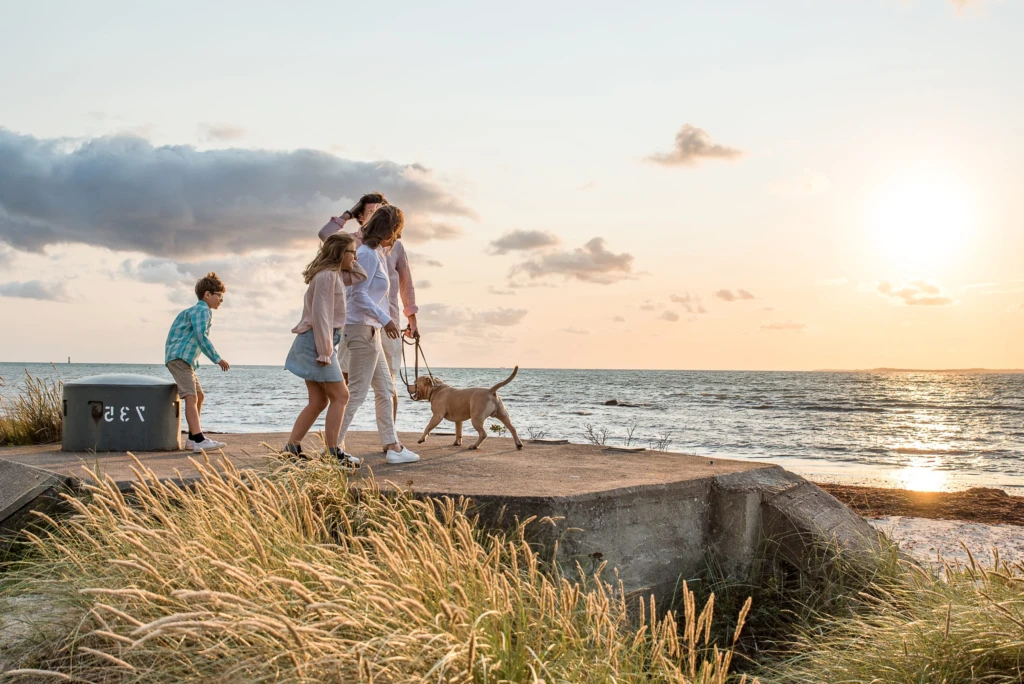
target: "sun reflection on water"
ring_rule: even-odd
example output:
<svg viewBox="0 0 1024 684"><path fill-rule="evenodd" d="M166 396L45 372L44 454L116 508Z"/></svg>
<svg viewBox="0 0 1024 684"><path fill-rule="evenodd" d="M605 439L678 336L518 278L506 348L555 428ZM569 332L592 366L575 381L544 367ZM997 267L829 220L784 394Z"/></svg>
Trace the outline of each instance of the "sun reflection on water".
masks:
<svg viewBox="0 0 1024 684"><path fill-rule="evenodd" d="M950 485L950 471L936 469L934 461L925 463L914 463L891 472L890 476L900 488L916 491L930 492L947 491Z"/></svg>

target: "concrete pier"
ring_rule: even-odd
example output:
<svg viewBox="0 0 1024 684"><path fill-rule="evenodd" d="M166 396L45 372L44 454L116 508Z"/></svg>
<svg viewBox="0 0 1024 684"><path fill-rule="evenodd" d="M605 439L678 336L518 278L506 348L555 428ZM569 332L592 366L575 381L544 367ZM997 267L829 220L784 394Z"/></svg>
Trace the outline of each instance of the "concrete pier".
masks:
<svg viewBox="0 0 1024 684"><path fill-rule="evenodd" d="M775 539L784 553L797 563L811 544L835 539L851 553L870 552L879 539L870 525L826 492L800 477L771 464L648 451L625 453L594 445L529 443L519 452L509 438L489 438L478 451L452 446L453 438L435 434L425 445L416 445L417 434L401 434L401 439L421 455L419 463L386 465L375 433L350 433L347 448L365 461L356 478L374 477L386 488L410 489L419 496L469 497L484 525L502 526L533 516L561 519L557 527L536 526L535 542L551 550L557 540L560 557L589 568L603 561L617 568L628 592L653 592L659 599L670 595L679 579L698 575L710 559L737 576L746 573L761 539ZM111 477L125 490L133 485L132 461L126 453L69 453L53 445L0 449L0 467L27 468L53 485L72 485L89 467ZM229 445L223 450L238 468L260 469L268 465L268 445L278 449L286 442L284 432L216 436ZM186 484L198 477L188 452L151 452L134 454L160 477ZM19 494L1 489L3 498ZM314 440L309 438L306 449L313 450ZM25 485L41 486L28 477ZM0 511L5 510L6 499L0 499Z"/></svg>

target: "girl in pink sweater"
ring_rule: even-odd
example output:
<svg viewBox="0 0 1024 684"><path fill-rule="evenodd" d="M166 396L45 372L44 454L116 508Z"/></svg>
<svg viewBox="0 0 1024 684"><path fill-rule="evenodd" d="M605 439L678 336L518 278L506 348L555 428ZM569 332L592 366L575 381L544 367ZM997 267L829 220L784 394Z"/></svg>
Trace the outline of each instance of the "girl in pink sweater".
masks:
<svg viewBox="0 0 1024 684"><path fill-rule="evenodd" d="M366 271L355 261L356 247L354 236L346 233L336 233L323 242L317 255L304 270L303 277L308 286L304 299L302 319L292 331L296 336L285 362L285 368L305 380L308 392L308 403L296 420L284 451L302 457L301 441L326 407L325 438L329 453L346 466L359 467L359 460L340 449L339 440L341 425L349 395L338 360L336 349L346 320L346 286L366 280Z"/></svg>

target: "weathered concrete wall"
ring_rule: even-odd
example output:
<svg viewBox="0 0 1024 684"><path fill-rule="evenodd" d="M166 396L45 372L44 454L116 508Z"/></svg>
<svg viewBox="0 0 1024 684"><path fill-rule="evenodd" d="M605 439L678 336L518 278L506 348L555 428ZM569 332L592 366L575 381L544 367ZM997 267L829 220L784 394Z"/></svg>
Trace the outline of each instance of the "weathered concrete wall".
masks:
<svg viewBox="0 0 1024 684"><path fill-rule="evenodd" d="M60 492L69 491L71 478L29 466L0 459L0 546L15 533L39 519L31 513L36 510L50 513L61 505Z"/></svg>
<svg viewBox="0 0 1024 684"><path fill-rule="evenodd" d="M766 538L776 544L784 557L799 568L812 545L835 541L850 554L869 554L878 547L879 535L869 524L821 488L776 465L738 473L568 497L473 497L474 507L484 525L504 527L533 516L561 518L557 526L533 523L531 539L547 558L557 545L559 559L570 572L577 561L586 573L592 572L603 560L608 563L605 579L613 579L612 568L617 568L627 594L654 594L660 603L672 597L680 580L701 575L711 562L733 577L747 579L755 557Z"/></svg>

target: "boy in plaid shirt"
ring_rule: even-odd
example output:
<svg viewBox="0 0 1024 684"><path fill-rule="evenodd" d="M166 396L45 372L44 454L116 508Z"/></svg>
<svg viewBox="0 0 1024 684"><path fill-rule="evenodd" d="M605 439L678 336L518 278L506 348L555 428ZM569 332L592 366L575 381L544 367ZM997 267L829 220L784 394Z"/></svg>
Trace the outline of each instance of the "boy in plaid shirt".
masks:
<svg viewBox="0 0 1024 684"><path fill-rule="evenodd" d="M227 445L203 436L200 422L200 415L205 396L195 372L200 351L227 372L231 365L221 357L207 337L212 323L212 310L219 308L223 300L226 287L215 273L211 272L196 282L195 291L198 301L195 305L179 313L172 324L165 345L165 363L177 385L179 395L185 404L185 415L189 433L185 448L190 449L195 453L222 448Z"/></svg>

